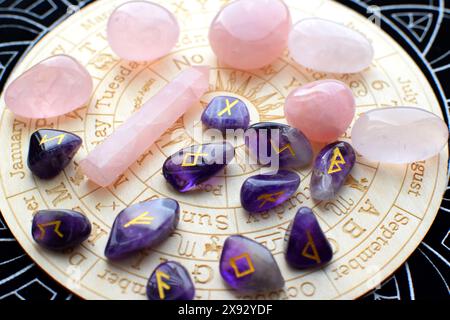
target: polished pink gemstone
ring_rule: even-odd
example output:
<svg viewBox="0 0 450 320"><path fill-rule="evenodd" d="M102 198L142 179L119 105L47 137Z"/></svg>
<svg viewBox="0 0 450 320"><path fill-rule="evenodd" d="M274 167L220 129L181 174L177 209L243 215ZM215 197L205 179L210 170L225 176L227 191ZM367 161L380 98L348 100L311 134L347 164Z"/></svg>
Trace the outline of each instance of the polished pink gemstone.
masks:
<svg viewBox="0 0 450 320"><path fill-rule="evenodd" d="M59 116L75 110L85 104L90 98L93 88L92 78L88 72L80 63L70 56L64 55L57 55L46 59L32 67L12 82L7 88L5 94L5 102L7 107L16 115L28 118L46 118Z"/></svg>
<svg viewBox="0 0 450 320"><path fill-rule="evenodd" d="M372 45L366 37L360 33L339 23L319 18L307 18L299 22L293 27L289 37L289 46L290 54L296 62L304 66L318 71L334 73L354 73L359 72L367 68L371 63L374 55L374 51Z"/></svg>
<svg viewBox="0 0 450 320"><path fill-rule="evenodd" d="M215 18L211 25L209 35L210 43L219 61L234 68L247 70L260 68L271 63L281 55L287 46L288 37L291 26L291 18L289 10L285 4L279 0L238 0L232 2L221 10Z"/></svg>
<svg viewBox="0 0 450 320"><path fill-rule="evenodd" d="M352 144L358 153L368 160L387 163L404 164L428 159L438 154L448 142L449 134L449 130L447 124L438 116L426 110L413 107L391 107L387 108L375 109L362 114L355 123L352 130Z"/></svg>
<svg viewBox="0 0 450 320"><path fill-rule="evenodd" d="M197 66L185 70L142 106L140 110L133 115L90 153L80 164L81 169L88 178L99 185L105 187L112 183L131 165L169 128L194 104L199 100L209 87L209 67Z"/></svg>
<svg viewBox="0 0 450 320"><path fill-rule="evenodd" d="M120 57L127 60L140 61L153 61L169 53L178 41L179 33L179 26L176 19L173 14L163 7L157 4L145 1L133 1L124 4L115 9L108 22L107 33L109 43L114 52Z"/></svg>
<svg viewBox="0 0 450 320"><path fill-rule="evenodd" d="M352 92L348 86L342 82L335 80L323 80L310 83L296 89L287 97L285 104L285 115L290 125L300 130L312 141L326 143L334 141L346 131L351 123L355 113L355 101Z"/></svg>

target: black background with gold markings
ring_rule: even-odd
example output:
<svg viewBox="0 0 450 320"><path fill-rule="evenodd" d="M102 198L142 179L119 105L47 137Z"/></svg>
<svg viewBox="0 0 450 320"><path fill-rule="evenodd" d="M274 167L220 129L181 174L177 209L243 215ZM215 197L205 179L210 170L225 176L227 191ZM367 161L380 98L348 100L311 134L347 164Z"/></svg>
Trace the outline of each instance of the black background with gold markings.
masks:
<svg viewBox="0 0 450 320"><path fill-rule="evenodd" d="M393 37L407 50L424 72L432 85L439 100L447 121L450 107L450 5L448 0L418 0L414 1L376 0L340 0L338 1L354 9L374 21L381 21L381 27ZM375 290L364 297L365 300L383 300L446 299L450 297L450 187L448 187L435 222L424 240L403 266ZM93 1L92 0L0 0L0 91L2 91L6 81L14 67L35 43L61 21ZM46 299L58 300L79 299L52 279L27 256L12 235L0 214L0 299ZM172 0L178 2L184 0Z"/></svg>

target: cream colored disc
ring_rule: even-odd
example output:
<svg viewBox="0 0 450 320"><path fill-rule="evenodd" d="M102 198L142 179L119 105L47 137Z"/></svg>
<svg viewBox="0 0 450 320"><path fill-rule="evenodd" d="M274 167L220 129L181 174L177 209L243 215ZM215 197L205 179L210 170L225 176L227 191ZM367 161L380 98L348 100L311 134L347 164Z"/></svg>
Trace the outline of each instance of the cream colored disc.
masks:
<svg viewBox="0 0 450 320"><path fill-rule="evenodd" d="M239 189L244 179L257 172L258 168L243 164L244 147L237 147L237 163L212 184L204 185L204 191L180 195L169 188L161 174L161 166L166 157L184 147L195 143L194 130L198 125L202 108L213 96L225 93L240 97L248 104L253 121L283 121L283 104L288 92L301 84L324 78L336 78L348 83L357 99L357 113L387 106L419 106L442 116L438 102L426 78L407 53L376 25L346 7L331 1L288 1L294 21L306 16L317 16L338 21L366 35L373 43L376 52L372 67L362 73L353 75L331 75L307 70L295 64L286 54L272 65L253 73L236 71L221 67L210 49L207 36L209 24L218 10L228 1L212 0L158 1L175 13L180 22L182 32L178 46L167 56L152 64L120 61L112 52L106 40L106 23L111 12L121 1L104 0L95 2L63 22L40 41L28 54L15 71L13 78L36 63L53 54L71 54L86 66L95 81L95 90L90 103L76 111L56 119L33 121L17 118L1 104L0 139L3 147L0 156L1 169L0 206L5 219L17 239L31 257L54 278L81 297L100 299L145 299L145 283L157 264L166 259L179 260L188 270L196 286L198 299L224 299L247 298L233 293L226 287L219 274L218 260L224 240L228 235L240 233L265 245L271 250L279 264L286 282L285 289L253 297L265 299L354 299L371 290L395 271L417 247L435 218L447 180L448 150L424 162L401 166L393 166L369 162L360 157L346 185L335 201L314 203L309 194L310 168L300 171L302 182L298 192L285 204L266 215L251 217L240 208ZM118 180L106 190L74 175L78 162L147 100L184 68L198 64L212 65L210 92L195 106ZM158 197L173 197L181 203L181 217L177 231L159 247L137 254L126 261L109 263L105 260L103 253L111 226L118 212L133 203ZM288 224L300 206L309 206L313 208L335 251L333 262L321 269L302 272L287 267L283 253L283 237ZM33 211L49 208L68 208L84 212L93 223L93 232L89 240L81 246L63 254L56 254L37 247L31 239L30 230ZM26 165L29 137L36 129L49 127L71 131L81 136L84 142L83 148L63 174L50 181L42 181L32 176Z"/></svg>

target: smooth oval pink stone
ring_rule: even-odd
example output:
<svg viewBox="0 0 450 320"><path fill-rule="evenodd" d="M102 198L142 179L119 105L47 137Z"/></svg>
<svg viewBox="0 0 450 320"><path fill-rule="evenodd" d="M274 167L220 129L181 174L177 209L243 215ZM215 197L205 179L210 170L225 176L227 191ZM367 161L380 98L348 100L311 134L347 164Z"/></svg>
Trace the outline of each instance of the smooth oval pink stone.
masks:
<svg viewBox="0 0 450 320"><path fill-rule="evenodd" d="M173 14L163 7L157 4L145 1L133 1L124 4L115 9L109 19L107 29L107 35L109 43L114 52L121 58L128 60L139 61L153 61L169 53L176 44L178 40L180 31L178 23Z"/></svg>
<svg viewBox="0 0 450 320"><path fill-rule="evenodd" d="M356 151L364 157L372 161L400 164L411 163L417 161L425 160L438 154L448 142L449 135L449 131L445 122L435 114L422 109L411 107L395 107L372 110L361 115L354 125L352 131L352 144Z"/></svg>
<svg viewBox="0 0 450 320"><path fill-rule="evenodd" d="M289 46L290 54L296 62L308 68L323 72L338 73L354 73L359 72L370 66L374 56L374 51L372 46L368 39L358 32L338 23L320 18L309 18L300 21L293 27L289 37Z"/></svg>
<svg viewBox="0 0 450 320"><path fill-rule="evenodd" d="M273 62L281 55L287 46L287 42L291 25L291 18L289 10L285 4L279 0L237 0L224 7L217 15L210 26L209 37L211 46L219 61L233 68L247 70L260 68Z"/></svg>
<svg viewBox="0 0 450 320"><path fill-rule="evenodd" d="M310 140L325 143L334 141L344 133L351 123L355 112L355 100L349 87L343 82L336 80L321 80L307 84L296 89L290 93L285 102L285 115L289 124L303 132Z"/></svg>
<svg viewBox="0 0 450 320"><path fill-rule="evenodd" d="M89 99L93 90L93 82L91 77L87 70L75 59L66 55L57 55L46 59L32 67L12 82L7 88L5 94L5 102L7 107L16 115L28 118L47 118L59 116L75 110L85 104Z"/></svg>

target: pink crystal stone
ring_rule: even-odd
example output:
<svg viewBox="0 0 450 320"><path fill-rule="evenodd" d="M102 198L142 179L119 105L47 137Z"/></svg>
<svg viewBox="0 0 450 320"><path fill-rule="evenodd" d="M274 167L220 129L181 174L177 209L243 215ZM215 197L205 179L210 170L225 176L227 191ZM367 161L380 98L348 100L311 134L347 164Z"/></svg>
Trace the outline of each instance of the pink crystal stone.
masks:
<svg viewBox="0 0 450 320"><path fill-rule="evenodd" d="M132 1L124 4L115 9L109 19L107 29L107 34L109 43L114 52L120 57L127 60L140 61L153 61L169 53L178 41L180 31L178 23L173 14L163 7L157 4L145 1Z"/></svg>
<svg viewBox="0 0 450 320"><path fill-rule="evenodd" d="M312 141L326 143L334 141L344 133L351 123L355 112L355 100L349 87L342 82L335 80L323 80L310 83L300 87L291 92L287 98L285 104L285 115L290 125L300 130Z"/></svg>
<svg viewBox="0 0 450 320"><path fill-rule="evenodd" d="M93 84L91 76L88 72L80 63L70 56L64 55L57 55L46 59L32 67L12 82L7 88L5 94L5 101L6 105L15 115L30 118L46 118L59 116L75 110L85 104L89 99L93 89Z"/></svg>
<svg viewBox="0 0 450 320"><path fill-rule="evenodd" d="M209 67L197 66L188 69L180 73L177 77L143 105L139 111L134 114L82 160L80 166L83 173L91 180L104 188L112 183L131 165L168 129L195 103L199 101L200 97L209 89Z"/></svg>
<svg viewBox="0 0 450 320"><path fill-rule="evenodd" d="M433 113L414 107L395 107L372 110L361 115L354 125L352 131L352 144L356 151L370 161L402 164L425 160L438 154L448 142L449 132L447 125L443 120Z"/></svg>
<svg viewBox="0 0 450 320"><path fill-rule="evenodd" d="M289 10L285 4L279 0L238 0L232 2L223 8L214 19L211 25L209 35L210 43L212 48L220 62L234 68L247 70L260 68L271 63L281 55L287 46L287 42L291 25L291 18Z"/></svg>
<svg viewBox="0 0 450 320"><path fill-rule="evenodd" d="M351 29L341 24L318 18L310 18L299 21L293 28L289 36L289 46L290 54L296 62L304 66L318 71L334 73L354 73L362 71L370 65L374 55L374 51L371 44L367 38L358 32Z"/></svg>

